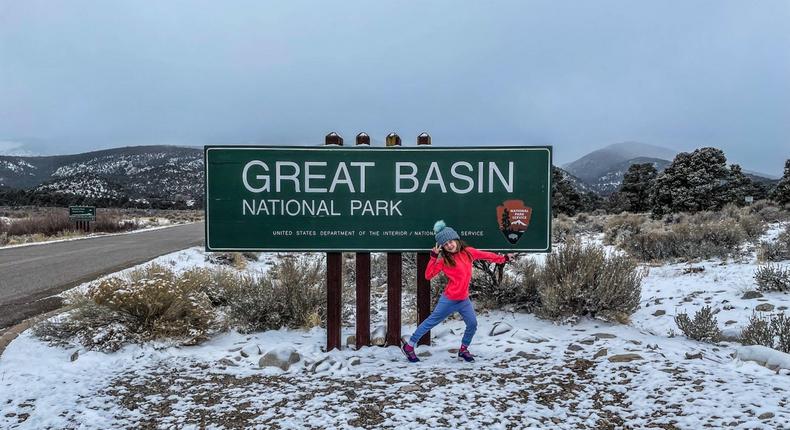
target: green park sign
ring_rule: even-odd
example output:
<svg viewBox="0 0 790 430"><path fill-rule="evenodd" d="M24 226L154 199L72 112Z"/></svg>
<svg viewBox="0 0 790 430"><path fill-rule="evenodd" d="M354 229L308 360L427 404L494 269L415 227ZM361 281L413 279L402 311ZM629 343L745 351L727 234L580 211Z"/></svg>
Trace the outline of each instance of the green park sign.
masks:
<svg viewBox="0 0 790 430"><path fill-rule="evenodd" d="M83 221L95 221L96 217L96 208L91 206L69 206L69 216L70 220Z"/></svg>
<svg viewBox="0 0 790 430"><path fill-rule="evenodd" d="M495 251L550 252L552 147L417 147L413 148L318 147L205 146L205 183L206 251L426 251L434 245L433 223L441 218L472 246Z"/></svg>

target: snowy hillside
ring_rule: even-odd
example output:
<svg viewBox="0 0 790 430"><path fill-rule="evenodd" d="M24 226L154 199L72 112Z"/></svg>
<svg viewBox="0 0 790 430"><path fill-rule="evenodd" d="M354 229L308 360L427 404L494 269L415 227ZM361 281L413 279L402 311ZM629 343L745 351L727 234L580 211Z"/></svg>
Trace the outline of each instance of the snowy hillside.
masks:
<svg viewBox="0 0 790 430"><path fill-rule="evenodd" d="M99 198L164 199L195 200L203 195L203 155L200 149L162 146L149 146L112 149L76 155L41 157L20 157L0 156L0 186Z"/></svg>
<svg viewBox="0 0 790 430"><path fill-rule="evenodd" d="M3 376L0 386L0 424L4 428L232 427L261 428L541 428L564 429L591 428L650 428L673 429L728 428L776 429L790 427L790 366L773 371L757 362L790 360L781 353L760 357L764 350L745 349L736 342L702 343L685 338L676 327L673 316L711 305L727 338L738 334L754 310L784 310L790 307L790 296L779 292L754 293L755 253L750 251L744 258L700 261L690 264L643 265L649 272L642 284L641 305L626 325L583 318L575 324L556 324L529 314L498 311L480 313L478 330L470 350L478 356L475 363L458 362L454 355L465 324L453 318L433 330L433 345L418 347L421 363L409 364L396 347L371 347L324 352L325 330L274 330L249 334L226 332L199 346L133 345L109 354L82 349L48 346L27 332L11 344L0 359ZM210 265L203 250L195 248L157 258L156 262L177 271ZM247 269L251 273L263 272L278 256L265 253ZM384 315L379 314L372 325L374 339L383 334ZM763 237L774 238L781 228L775 225ZM353 326L343 328L343 340L354 333ZM412 333L415 325L405 325L402 334ZM373 308L382 308L384 303L374 297ZM600 234L585 240L601 244ZM405 312L413 297L404 297ZM531 257L541 263L545 255Z"/></svg>

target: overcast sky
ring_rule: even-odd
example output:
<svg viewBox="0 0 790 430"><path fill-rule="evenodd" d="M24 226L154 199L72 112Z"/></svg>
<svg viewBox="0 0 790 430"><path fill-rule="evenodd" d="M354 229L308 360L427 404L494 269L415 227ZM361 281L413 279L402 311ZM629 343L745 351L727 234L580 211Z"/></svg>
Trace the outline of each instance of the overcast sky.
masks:
<svg viewBox="0 0 790 430"><path fill-rule="evenodd" d="M492 1L341 1L74 1L0 0L0 153L65 154L119 146L157 144L318 144L326 133L335 129L349 141L362 130L379 142L393 130L411 145L419 132L429 131L435 145L553 145L558 165L614 142L637 141L683 151L711 145L723 149L730 160L750 169L778 175L790 153L790 1Z"/></svg>

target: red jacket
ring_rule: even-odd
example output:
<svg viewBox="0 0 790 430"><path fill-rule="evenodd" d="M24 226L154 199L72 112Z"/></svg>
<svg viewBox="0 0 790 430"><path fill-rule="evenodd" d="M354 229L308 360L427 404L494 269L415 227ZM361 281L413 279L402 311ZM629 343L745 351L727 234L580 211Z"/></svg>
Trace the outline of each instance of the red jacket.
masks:
<svg viewBox="0 0 790 430"><path fill-rule="evenodd" d="M476 260L485 260L497 263L503 263L507 261L507 257L499 254L478 250L472 247L468 246L464 249L469 252L469 256L466 252L461 251L453 254L455 266L444 265L444 258L440 259L432 255L425 273L425 279L430 280L441 272L444 272L448 279L448 283L444 291L444 295L451 300L463 300L469 297L469 286L472 274L472 262Z"/></svg>

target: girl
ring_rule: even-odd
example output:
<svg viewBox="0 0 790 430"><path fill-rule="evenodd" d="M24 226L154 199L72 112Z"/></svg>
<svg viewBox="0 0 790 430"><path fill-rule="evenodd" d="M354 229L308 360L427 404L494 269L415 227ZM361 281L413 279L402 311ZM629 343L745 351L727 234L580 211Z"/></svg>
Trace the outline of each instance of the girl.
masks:
<svg viewBox="0 0 790 430"><path fill-rule="evenodd" d="M477 321L473 306L469 298L469 285L472 273L472 262L481 259L501 264L509 261L510 255L505 256L478 250L464 243L455 230L447 226L441 219L435 223L434 230L437 244L431 251L431 257L425 273L425 278L429 280L443 271L448 279L448 283L436 307L428 318L422 322L402 349L404 353L410 362L418 362L419 358L415 355L415 345L424 334L454 312L459 312L465 322L466 326L458 356L468 362L474 361L473 355L467 350L477 327Z"/></svg>

